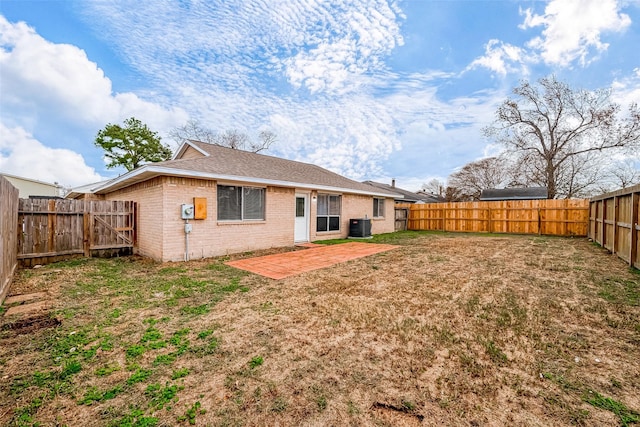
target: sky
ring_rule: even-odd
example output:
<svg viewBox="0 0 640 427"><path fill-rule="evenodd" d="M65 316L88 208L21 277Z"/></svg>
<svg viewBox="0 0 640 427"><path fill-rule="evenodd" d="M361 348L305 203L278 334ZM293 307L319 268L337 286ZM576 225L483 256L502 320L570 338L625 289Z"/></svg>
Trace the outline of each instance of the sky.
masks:
<svg viewBox="0 0 640 427"><path fill-rule="evenodd" d="M215 131L238 130L257 140L260 130L274 131L278 139L265 154L312 163L357 180L371 180L389 183L395 178L398 187L414 191L432 178L443 179L467 163L497 153L501 148L483 137L482 129L494 120L496 108L523 79L533 82L550 74L578 89L612 88L612 99L625 107L640 100L640 0L553 0L549 1L481 0L153 0L0 0L0 172L61 184L70 188L123 174L125 169L106 169L102 150L94 146L95 134L109 123L120 124L130 116L142 120L175 150L177 145L168 132L192 119Z"/></svg>

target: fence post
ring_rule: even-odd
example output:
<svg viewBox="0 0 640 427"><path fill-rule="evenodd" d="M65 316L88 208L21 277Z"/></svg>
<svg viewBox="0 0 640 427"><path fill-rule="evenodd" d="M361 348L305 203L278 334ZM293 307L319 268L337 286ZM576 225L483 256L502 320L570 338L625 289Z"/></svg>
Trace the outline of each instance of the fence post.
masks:
<svg viewBox="0 0 640 427"><path fill-rule="evenodd" d="M638 234L638 226L637 222L638 218L638 211L639 193L633 192L631 198L631 224L630 247L630 258L629 263L630 267L634 267L637 256Z"/></svg>
<svg viewBox="0 0 640 427"><path fill-rule="evenodd" d="M612 254L617 253L618 245L618 234L617 230L618 226L619 210L619 198L616 196L614 196L613 201L614 205L613 220L613 229Z"/></svg>
<svg viewBox="0 0 640 427"><path fill-rule="evenodd" d="M607 216L607 199L603 199L605 200L602 200L602 216L601 235L602 247L606 249L606 224L605 224Z"/></svg>
<svg viewBox="0 0 640 427"><path fill-rule="evenodd" d="M47 237L47 252L55 252L55 241L54 243L55 235L56 211L55 200L48 200L48 204L47 208L48 212L47 217L47 226L48 230Z"/></svg>
<svg viewBox="0 0 640 427"><path fill-rule="evenodd" d="M90 205L90 201L85 199L83 209L83 249L85 257L90 257L91 253L90 249L91 243L91 230Z"/></svg>

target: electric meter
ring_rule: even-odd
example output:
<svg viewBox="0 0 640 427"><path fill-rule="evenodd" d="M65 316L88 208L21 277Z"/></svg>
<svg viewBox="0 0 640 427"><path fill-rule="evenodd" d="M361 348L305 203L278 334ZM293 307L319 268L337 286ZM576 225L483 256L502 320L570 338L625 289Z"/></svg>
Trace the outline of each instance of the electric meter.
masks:
<svg viewBox="0 0 640 427"><path fill-rule="evenodd" d="M194 205L192 204L182 204L181 209L181 218L184 219L194 219Z"/></svg>

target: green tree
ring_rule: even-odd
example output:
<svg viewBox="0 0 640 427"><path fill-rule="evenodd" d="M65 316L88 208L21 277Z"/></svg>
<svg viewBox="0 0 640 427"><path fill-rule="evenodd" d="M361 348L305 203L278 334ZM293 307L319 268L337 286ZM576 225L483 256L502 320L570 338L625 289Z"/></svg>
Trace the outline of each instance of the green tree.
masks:
<svg viewBox="0 0 640 427"><path fill-rule="evenodd" d="M113 168L122 166L129 171L134 169L145 163L162 161L171 159L172 153L169 147L161 143L161 138L138 119L132 117L123 121L124 126L108 123L106 127L98 132L95 141L95 145L105 150L105 156L109 161L106 168Z"/></svg>

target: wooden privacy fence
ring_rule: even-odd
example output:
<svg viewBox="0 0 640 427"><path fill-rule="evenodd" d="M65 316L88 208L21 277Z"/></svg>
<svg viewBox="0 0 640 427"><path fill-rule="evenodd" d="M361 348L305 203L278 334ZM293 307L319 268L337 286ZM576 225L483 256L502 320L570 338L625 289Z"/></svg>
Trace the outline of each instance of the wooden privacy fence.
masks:
<svg viewBox="0 0 640 427"><path fill-rule="evenodd" d="M4 177L0 176L0 256L3 258L0 262L0 305L4 300L4 298L8 292L10 283L17 264L17 237L15 232L18 221L18 211L19 191Z"/></svg>
<svg viewBox="0 0 640 427"><path fill-rule="evenodd" d="M563 236L587 236L589 200L528 200L444 203L430 204L415 204L409 206L408 230L434 230L458 232L477 232L554 235Z"/></svg>
<svg viewBox="0 0 640 427"><path fill-rule="evenodd" d="M18 211L18 259L23 266L51 263L73 255L94 256L111 256L132 253L135 241L136 203L129 201L96 201L49 199L20 199Z"/></svg>
<svg viewBox="0 0 640 427"><path fill-rule="evenodd" d="M589 235L591 239L629 263L631 267L640 268L638 232L640 220L639 214L640 192L640 184L636 186L592 198L590 202Z"/></svg>

